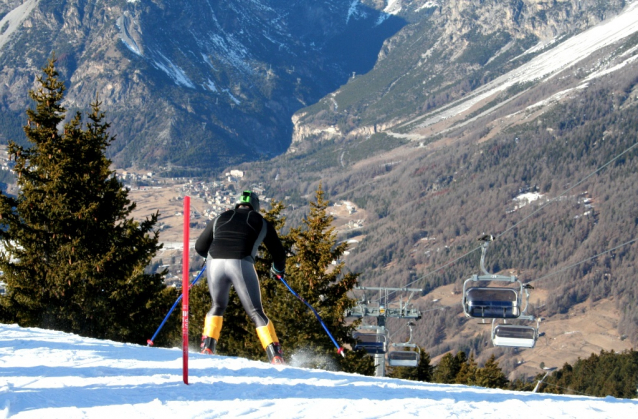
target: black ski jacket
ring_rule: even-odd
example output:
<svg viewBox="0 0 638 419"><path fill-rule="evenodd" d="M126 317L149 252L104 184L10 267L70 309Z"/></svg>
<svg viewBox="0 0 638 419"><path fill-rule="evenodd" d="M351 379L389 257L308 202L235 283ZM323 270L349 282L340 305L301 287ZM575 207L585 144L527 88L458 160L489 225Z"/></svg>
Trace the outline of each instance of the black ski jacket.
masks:
<svg viewBox="0 0 638 419"><path fill-rule="evenodd" d="M195 249L200 256L205 257L209 254L215 259L242 259L250 257L254 263L259 245L263 242L272 256L274 267L279 271L285 271L286 256L285 251L273 226L258 213L248 208L239 208L232 210L228 210L209 222L205 229L196 241Z"/></svg>

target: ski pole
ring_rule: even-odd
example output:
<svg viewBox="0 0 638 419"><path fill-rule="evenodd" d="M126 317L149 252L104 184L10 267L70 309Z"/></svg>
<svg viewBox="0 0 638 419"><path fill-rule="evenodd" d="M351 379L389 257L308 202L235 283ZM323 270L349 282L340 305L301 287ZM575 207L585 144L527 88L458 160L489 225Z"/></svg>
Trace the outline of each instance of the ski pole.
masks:
<svg viewBox="0 0 638 419"><path fill-rule="evenodd" d="M183 294L180 295L169 311L152 337L152 338L147 340L147 346L153 346L154 342L153 342L157 335L160 331L175 308L179 303L182 300ZM204 262L202 269L193 282L190 284L189 289L196 284L199 279L205 270L206 265Z"/></svg>
<svg viewBox="0 0 638 419"><path fill-rule="evenodd" d="M337 348L337 353L341 355L341 356L345 358L344 349L338 344L317 312L305 299L297 294L289 285L284 279L283 276L277 275L277 278L288 288L290 292L307 306L314 314L334 344Z"/></svg>

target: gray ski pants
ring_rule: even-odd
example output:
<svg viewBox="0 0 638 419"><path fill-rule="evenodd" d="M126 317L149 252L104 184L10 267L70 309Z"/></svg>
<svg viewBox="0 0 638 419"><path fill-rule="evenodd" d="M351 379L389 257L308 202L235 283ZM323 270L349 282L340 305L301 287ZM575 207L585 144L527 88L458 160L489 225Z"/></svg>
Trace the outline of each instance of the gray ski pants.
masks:
<svg viewBox="0 0 638 419"><path fill-rule="evenodd" d="M209 257L207 261L207 270L208 286L212 301L212 307L207 315L210 316L223 316L228 304L230 286L232 285L237 293L244 308L254 323L256 328L266 326L269 321L263 310L261 299L261 295L258 277L252 262L246 259L214 259Z"/></svg>

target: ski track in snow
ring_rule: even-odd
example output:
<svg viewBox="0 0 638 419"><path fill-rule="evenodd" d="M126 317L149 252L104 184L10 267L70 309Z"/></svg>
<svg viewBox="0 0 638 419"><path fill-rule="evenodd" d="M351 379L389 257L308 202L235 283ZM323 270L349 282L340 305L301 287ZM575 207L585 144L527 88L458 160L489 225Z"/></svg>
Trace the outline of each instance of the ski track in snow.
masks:
<svg viewBox="0 0 638 419"><path fill-rule="evenodd" d="M164 417L197 418L383 418L427 417L432 418L466 417L479 418L533 418L551 417L587 419L633 417L638 408L638 401L634 400L512 392L459 385L435 384L280 366L239 358L190 354L189 386L182 383L182 349L164 349L85 338L62 332L0 324L0 418L29 419L33 418L62 419L115 417L126 418L159 418Z"/></svg>

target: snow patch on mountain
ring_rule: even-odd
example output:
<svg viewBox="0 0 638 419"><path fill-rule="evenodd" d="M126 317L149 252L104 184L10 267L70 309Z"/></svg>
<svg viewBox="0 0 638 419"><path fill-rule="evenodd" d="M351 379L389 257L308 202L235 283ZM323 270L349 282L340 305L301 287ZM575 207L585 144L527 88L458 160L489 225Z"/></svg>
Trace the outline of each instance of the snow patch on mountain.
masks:
<svg viewBox="0 0 638 419"><path fill-rule="evenodd" d="M569 96L569 94L573 92L577 89L583 89L589 86L587 83L583 83L575 88L563 90L553 94L553 95L546 99L537 102L527 107L526 110L533 110L537 108L544 107L550 104L558 102L563 99Z"/></svg>
<svg viewBox="0 0 638 419"><path fill-rule="evenodd" d="M228 89L223 89L222 91L228 94L228 95L233 102L237 105L241 104L241 101L234 96Z"/></svg>
<svg viewBox="0 0 638 419"><path fill-rule="evenodd" d="M349 22L350 18L356 11L357 7L359 3L359 0L353 0L351 3L349 8L348 11L346 19L346 24Z"/></svg>
<svg viewBox="0 0 638 419"><path fill-rule="evenodd" d="M608 68L603 69L594 72L588 76L585 80L586 82L613 72L618 70L635 61L638 59L638 55L634 55L625 60L620 63Z"/></svg>
<svg viewBox="0 0 638 419"><path fill-rule="evenodd" d="M613 44L633 34L638 32L638 1L631 4L619 15L563 42L551 49L535 57L527 63L512 71L499 77L477 89L469 95L448 105L434 115L429 114L414 119L402 125L418 122L418 127L426 127L460 114L466 111L481 101L514 85L551 78L566 68L581 61L600 49ZM614 71L623 66L615 66L607 72ZM633 57L628 59L626 63L633 61Z"/></svg>
<svg viewBox="0 0 638 419"><path fill-rule="evenodd" d="M418 12L424 9L433 8L439 7L440 6L438 2L434 1L428 1L416 9L415 8L415 12Z"/></svg>
<svg viewBox="0 0 638 419"><path fill-rule="evenodd" d="M2 52L2 48L10 38L13 33L19 28L20 28L24 20L28 17L39 2L39 0L27 0L5 15L0 22L0 55Z"/></svg>
<svg viewBox="0 0 638 419"><path fill-rule="evenodd" d="M546 48L548 48L560 40L560 37L556 37L546 40L542 40L532 47L525 51L521 54L511 59L510 62L518 59L526 55L533 54L541 51Z"/></svg>
<svg viewBox="0 0 638 419"><path fill-rule="evenodd" d="M217 92L218 91L214 82L209 79L208 79L204 86L206 88L213 92Z"/></svg>
<svg viewBox="0 0 638 419"><path fill-rule="evenodd" d="M359 7L361 0L352 0L351 4L350 4L346 18L346 25L349 22L351 17L354 18L366 18L367 14L364 10Z"/></svg>
<svg viewBox="0 0 638 419"><path fill-rule="evenodd" d="M386 6L382 11L377 20L376 24L377 26L381 24L386 20L392 15L397 15L402 9L402 0L388 0Z"/></svg>
<svg viewBox="0 0 638 419"><path fill-rule="evenodd" d="M120 31L120 39L128 49L139 56L143 55L140 47L132 37L129 33L128 29L129 23L129 17L125 14L116 19L116 25Z"/></svg>
<svg viewBox="0 0 638 419"><path fill-rule="evenodd" d="M514 198L513 197L513 201L518 202L523 206L527 204L537 200L541 198L543 195L537 192L527 192L519 195Z"/></svg>
<svg viewBox="0 0 638 419"><path fill-rule="evenodd" d="M383 12L388 14L391 15L395 15L399 13L402 9L402 0L388 0L386 6L383 10Z"/></svg>
<svg viewBox="0 0 638 419"><path fill-rule="evenodd" d="M173 63L165 56L161 52L156 51L155 53L161 57L161 61L157 60L151 61L152 65L164 72L166 74L178 85L195 89L195 85L191 81L186 74L183 69Z"/></svg>
<svg viewBox="0 0 638 419"><path fill-rule="evenodd" d="M248 49L232 35L227 35L225 38L217 34L210 34L209 37L210 43L202 45L207 49L212 49L216 56L220 61L225 62L238 70L251 75L253 71L247 61L249 54Z"/></svg>

